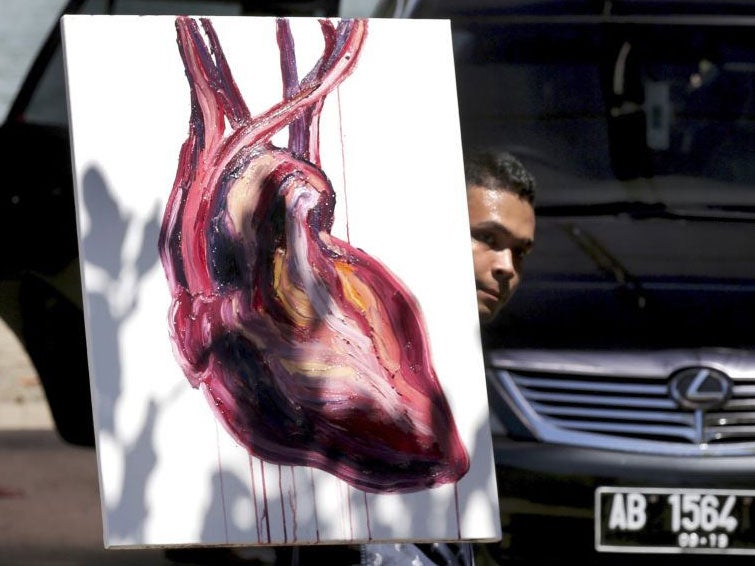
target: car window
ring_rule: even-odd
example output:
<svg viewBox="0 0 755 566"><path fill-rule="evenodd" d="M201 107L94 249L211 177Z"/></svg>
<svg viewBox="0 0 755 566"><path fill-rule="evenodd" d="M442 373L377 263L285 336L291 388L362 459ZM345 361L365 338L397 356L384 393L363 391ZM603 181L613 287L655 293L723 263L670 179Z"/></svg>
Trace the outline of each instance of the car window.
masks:
<svg viewBox="0 0 755 566"><path fill-rule="evenodd" d="M172 14L187 13L207 15L239 15L242 11L241 1L171 1L157 2L146 0L121 0L114 2L103 0L88 0L78 12L83 14L144 15ZM65 81L62 53L59 45L53 53L41 76L23 113L25 122L42 125L65 126L68 120L65 93Z"/></svg>
<svg viewBox="0 0 755 566"><path fill-rule="evenodd" d="M755 335L755 137L755 18L700 14L574 14L546 13L548 6L538 4L543 12L507 13L504 4L485 3L485 11L473 12L460 2L423 3L422 17L452 17L457 85L464 148L503 148L516 154L534 174L538 184L536 246L525 262L522 283L500 318L486 329L486 342L490 347L564 349L606 348L619 349L695 347L752 348ZM552 3L554 12L567 3ZM442 7L457 7L455 15Z"/></svg>
<svg viewBox="0 0 755 566"><path fill-rule="evenodd" d="M53 55L32 96L24 116L26 122L43 125L64 126L67 122L67 110L64 96L65 88L65 82L61 50L57 50Z"/></svg>
<svg viewBox="0 0 755 566"><path fill-rule="evenodd" d="M0 19L0 38L2 38L2 50L0 50L0 116L5 116L15 95L41 44L57 20L58 15L66 0L4 0L2 5L3 15Z"/></svg>

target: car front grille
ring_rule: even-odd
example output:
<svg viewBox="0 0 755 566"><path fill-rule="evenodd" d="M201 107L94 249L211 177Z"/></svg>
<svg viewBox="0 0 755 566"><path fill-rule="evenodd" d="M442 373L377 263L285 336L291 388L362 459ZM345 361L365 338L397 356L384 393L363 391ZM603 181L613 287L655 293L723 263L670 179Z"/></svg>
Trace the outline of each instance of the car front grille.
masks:
<svg viewBox="0 0 755 566"><path fill-rule="evenodd" d="M551 442L653 453L686 453L755 454L755 367L750 353L726 351L672 351L635 353L514 351L494 353L490 358L492 376L503 396L537 438ZM731 388L726 397L712 406L684 407L671 392L671 380L676 371L686 367L713 368L726 375Z"/></svg>

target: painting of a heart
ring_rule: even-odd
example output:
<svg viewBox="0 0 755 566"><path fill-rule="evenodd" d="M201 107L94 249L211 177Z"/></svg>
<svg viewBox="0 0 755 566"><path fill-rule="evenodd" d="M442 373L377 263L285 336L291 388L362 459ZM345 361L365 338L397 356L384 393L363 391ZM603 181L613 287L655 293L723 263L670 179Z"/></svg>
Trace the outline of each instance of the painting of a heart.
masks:
<svg viewBox="0 0 755 566"><path fill-rule="evenodd" d="M475 301L449 22L349 19L164 16L65 17L63 22L86 317L106 546L311 544L411 540L495 540L500 534L484 374Z"/></svg>

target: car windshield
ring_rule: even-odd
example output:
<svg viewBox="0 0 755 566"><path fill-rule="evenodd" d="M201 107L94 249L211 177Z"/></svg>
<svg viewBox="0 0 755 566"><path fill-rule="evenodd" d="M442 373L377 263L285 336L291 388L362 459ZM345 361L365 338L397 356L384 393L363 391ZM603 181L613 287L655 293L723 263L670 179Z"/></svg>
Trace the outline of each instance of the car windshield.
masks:
<svg viewBox="0 0 755 566"><path fill-rule="evenodd" d="M598 15L571 16L501 11L496 13L454 16L453 27L462 134L465 148L488 147L510 150L534 173L538 183L536 247L526 263L522 284L500 320L486 329L486 339L493 347L602 348L753 347L755 339L755 149L755 18L714 16Z"/></svg>
<svg viewBox="0 0 755 566"><path fill-rule="evenodd" d="M704 20L708 25L675 24L673 17L644 20L588 20L538 18L507 21L465 20L455 23L457 74L465 146L504 146L519 152L539 172L541 205L627 201L662 202L672 205L698 205L755 206L755 163L751 158L755 137L755 44L752 38L755 19L750 26Z"/></svg>

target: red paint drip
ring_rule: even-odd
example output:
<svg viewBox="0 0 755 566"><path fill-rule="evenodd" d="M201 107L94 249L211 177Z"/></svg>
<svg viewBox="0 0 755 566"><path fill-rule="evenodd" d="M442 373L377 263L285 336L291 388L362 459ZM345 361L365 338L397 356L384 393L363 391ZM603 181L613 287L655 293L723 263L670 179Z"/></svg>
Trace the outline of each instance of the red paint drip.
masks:
<svg viewBox="0 0 755 566"><path fill-rule="evenodd" d="M282 523L284 534L284 542L288 542L287 521L286 517L285 500L286 499L283 487L282 478L282 469L280 465L278 465L278 480L279 496L282 518Z"/></svg>
<svg viewBox="0 0 755 566"><path fill-rule="evenodd" d="M363 493L365 507L366 523L368 536L368 540L372 540L371 522L369 505L368 500L367 493Z"/></svg>
<svg viewBox="0 0 755 566"><path fill-rule="evenodd" d="M266 537L268 543L272 542L271 538L270 523L268 508L268 503L265 468L263 462L261 465L261 475L263 491L263 516L265 521Z"/></svg>
<svg viewBox="0 0 755 566"><path fill-rule="evenodd" d="M251 487L252 493L253 505L255 517L255 523L257 539L257 542L262 542L262 537L260 523L260 518L257 499L256 487L256 483L254 473L254 460L252 456L249 457L250 471Z"/></svg>
<svg viewBox="0 0 755 566"><path fill-rule="evenodd" d="M351 242L350 233L350 221L348 205L346 173L346 168L345 149L343 129L342 118L342 108L341 104L340 87L336 91L337 98L338 118L341 155L342 171L342 184L344 192L344 206L346 221L346 241Z"/></svg>
<svg viewBox="0 0 755 566"><path fill-rule="evenodd" d="M295 472L294 468L289 468L290 474L291 474L292 490L289 494L289 505L291 509L293 525L293 540L296 541L298 540L298 527L297 504L297 498L296 481Z"/></svg>
<svg viewBox="0 0 755 566"><path fill-rule="evenodd" d="M351 495L351 491L348 486L346 489L346 497L348 520L349 525L350 539L353 540L354 538L354 530L353 517Z"/></svg>
<svg viewBox="0 0 755 566"><path fill-rule="evenodd" d="M313 510L315 522L315 527L316 541L319 542L320 538L319 521L317 513L317 505L313 505ZM316 502L316 492L314 478L314 470L310 468L310 475L312 490L312 497Z"/></svg>

